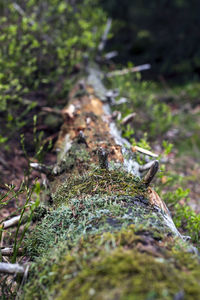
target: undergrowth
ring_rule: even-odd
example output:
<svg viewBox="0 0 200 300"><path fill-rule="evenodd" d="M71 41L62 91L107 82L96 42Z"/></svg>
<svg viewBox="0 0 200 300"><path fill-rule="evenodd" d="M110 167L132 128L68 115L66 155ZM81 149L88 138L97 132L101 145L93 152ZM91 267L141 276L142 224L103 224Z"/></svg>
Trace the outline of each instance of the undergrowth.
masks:
<svg viewBox="0 0 200 300"><path fill-rule="evenodd" d="M92 58L94 57L106 23L106 16L102 9L98 7L97 1L90 0L78 1L50 0L30 0L26 1L22 0L15 2L9 0L0 2L0 25L1 29L0 38L0 112L2 124L0 131L0 143L8 148L8 141L17 133L21 133L25 127L30 126L30 118L43 104L45 100L45 106L57 106L59 99L66 98L75 74L80 70L80 65L87 54Z"/></svg>

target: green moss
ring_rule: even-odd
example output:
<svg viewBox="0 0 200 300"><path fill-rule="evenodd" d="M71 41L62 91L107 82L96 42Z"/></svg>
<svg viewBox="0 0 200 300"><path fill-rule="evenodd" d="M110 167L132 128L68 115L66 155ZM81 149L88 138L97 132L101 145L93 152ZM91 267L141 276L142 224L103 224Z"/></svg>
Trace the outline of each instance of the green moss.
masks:
<svg viewBox="0 0 200 300"><path fill-rule="evenodd" d="M133 196L137 194L141 194L145 195L145 187L139 184L139 179L130 174L124 172L120 170L111 170L109 171L101 169L95 168L95 170L90 172L85 175L75 177L66 179L68 180L60 185L55 194L51 195L56 206L62 203L67 203L70 198L76 197L79 195L91 195L100 194L113 195L111 194L120 195L126 195Z"/></svg>
<svg viewBox="0 0 200 300"><path fill-rule="evenodd" d="M24 299L46 299L50 298L62 300L63 299L156 299L174 299L175 295L181 291L184 295L185 299L197 299L200 292L200 287L198 277L200 271L200 267L197 259L193 254L185 252L185 248L179 245L180 249L175 251L169 238L163 237L159 240L148 231L140 231L132 225L127 228L115 233L108 232L103 234L98 234L82 237L76 245L71 250L63 244L47 258L39 259L36 263L31 271L30 280L25 289Z"/></svg>
<svg viewBox="0 0 200 300"><path fill-rule="evenodd" d="M171 234L170 230L163 225L163 215L148 205L148 200L142 195L129 196L125 195L117 196L98 195L88 196L81 199L73 198L68 201L68 205L67 207L63 205L48 213L32 232L26 236L25 243L26 253L33 259L38 256L45 255L49 248L53 248L61 241L67 241L67 244L75 243L80 237L82 235L94 234L106 232L113 232L126 227L131 224L135 224L140 230L144 230L150 228L154 230L159 230L160 233Z"/></svg>

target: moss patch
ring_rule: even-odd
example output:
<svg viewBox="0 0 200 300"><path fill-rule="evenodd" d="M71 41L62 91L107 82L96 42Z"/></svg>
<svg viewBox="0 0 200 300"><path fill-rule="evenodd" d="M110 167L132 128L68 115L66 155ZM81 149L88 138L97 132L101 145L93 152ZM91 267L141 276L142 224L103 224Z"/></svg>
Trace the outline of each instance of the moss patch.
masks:
<svg viewBox="0 0 200 300"><path fill-rule="evenodd" d="M82 235L101 233L110 231L113 232L134 223L139 228L155 230L159 230L160 233L171 234L170 230L163 225L163 219L161 213L148 206L148 201L143 195L128 196L124 195L118 196L97 195L92 196L88 196L82 199L73 198L68 201L68 207L63 205L47 214L41 223L26 237L25 244L27 253L32 259L40 255L45 255L49 248L53 247L61 241L66 241L70 244L75 242Z"/></svg>
<svg viewBox="0 0 200 300"><path fill-rule="evenodd" d="M109 170L109 171L97 168L93 169L95 170L83 175L72 178L68 178L63 184L61 184L57 190L52 196L54 203L57 206L62 203L68 204L67 203L71 198L76 197L80 195L82 197L86 195L104 194L109 195L115 194L116 195L126 195L133 196L139 194L146 195L146 191L145 187L140 184L140 180L132 175L120 170Z"/></svg>
<svg viewBox="0 0 200 300"><path fill-rule="evenodd" d="M172 299L181 292L186 299L198 299L200 291L199 278L200 267L197 259L193 254L189 253L177 242L178 246L175 248L169 238L156 237L148 231L140 231L132 225L127 228L115 233L107 232L103 234L98 234L82 237L72 250L63 244L47 258L38 259L31 271L30 280L25 287L24 299L47 299L51 297L54 299L123 299Z"/></svg>

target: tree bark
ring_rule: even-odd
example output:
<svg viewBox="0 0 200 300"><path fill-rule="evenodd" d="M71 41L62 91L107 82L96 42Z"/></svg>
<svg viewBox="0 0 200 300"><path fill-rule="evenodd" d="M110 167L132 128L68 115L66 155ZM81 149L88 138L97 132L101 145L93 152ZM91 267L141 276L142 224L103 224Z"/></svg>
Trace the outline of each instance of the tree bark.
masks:
<svg viewBox="0 0 200 300"><path fill-rule="evenodd" d="M31 268L29 278L25 286L21 297L25 299L198 299L200 291L199 282L197 275L200 270L197 257L194 253L194 248L185 241L176 228L165 204L158 195L149 185L159 164L154 161L146 166L140 166L136 160L136 152L127 141L122 138L113 121L106 90L101 81L101 74L97 68L89 68L87 79L80 81L71 92L68 105L62 111L64 122L57 142L55 147L58 152L58 161L48 176L49 180L51 198L53 203L50 211L29 235L26 241L26 252L35 262Z"/></svg>

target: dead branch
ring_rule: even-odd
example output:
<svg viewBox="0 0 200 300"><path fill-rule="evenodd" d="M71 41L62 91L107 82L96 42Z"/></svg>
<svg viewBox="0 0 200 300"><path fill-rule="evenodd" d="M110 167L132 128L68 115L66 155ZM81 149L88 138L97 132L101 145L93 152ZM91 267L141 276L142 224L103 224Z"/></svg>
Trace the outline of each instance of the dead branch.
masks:
<svg viewBox="0 0 200 300"><path fill-rule="evenodd" d="M98 52L102 52L105 47L107 39L112 23L112 19L110 17L107 21L106 25L105 30L102 36L101 41L98 47Z"/></svg>
<svg viewBox="0 0 200 300"><path fill-rule="evenodd" d="M11 275L20 274L24 274L26 269L26 267L22 265L20 265L16 263L17 264L5 263L0 263L0 273L11 274Z"/></svg>
<svg viewBox="0 0 200 300"><path fill-rule="evenodd" d="M151 67L151 65L149 64L143 64L145 65L140 65L135 67L122 69L123 70L110 71L112 72L107 73L106 77L107 77L111 78L109 77L120 76L125 75L129 73L139 72L150 69Z"/></svg>
<svg viewBox="0 0 200 300"><path fill-rule="evenodd" d="M13 253L13 248L2 248L1 251L0 251L3 256L11 256ZM24 249L20 248L18 250L18 254L22 254L23 250Z"/></svg>
<svg viewBox="0 0 200 300"><path fill-rule="evenodd" d="M158 155L150 151L137 146L133 146L132 149L133 152L139 152L149 156L157 158L158 156Z"/></svg>
<svg viewBox="0 0 200 300"><path fill-rule="evenodd" d="M6 229L11 227L17 225L20 219L20 216L16 216L14 217L9 220L3 222L3 228Z"/></svg>
<svg viewBox="0 0 200 300"><path fill-rule="evenodd" d="M38 171L47 175L50 175L52 171L52 167L49 167L43 164L37 163L30 163L30 167Z"/></svg>
<svg viewBox="0 0 200 300"><path fill-rule="evenodd" d="M124 118L122 119L121 123L122 125L126 125L132 121L136 115L136 113L134 112L128 115Z"/></svg>

